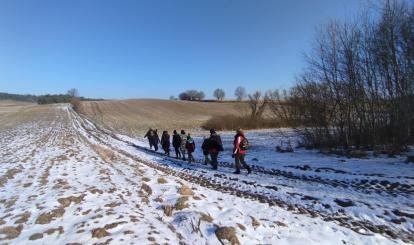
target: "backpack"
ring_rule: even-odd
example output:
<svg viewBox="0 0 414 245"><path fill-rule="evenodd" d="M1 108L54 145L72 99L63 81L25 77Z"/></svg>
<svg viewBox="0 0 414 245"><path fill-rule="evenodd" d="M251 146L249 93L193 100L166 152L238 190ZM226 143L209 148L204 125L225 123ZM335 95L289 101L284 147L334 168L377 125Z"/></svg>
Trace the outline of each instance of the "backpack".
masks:
<svg viewBox="0 0 414 245"><path fill-rule="evenodd" d="M213 135L215 136L211 136L209 140L209 149L214 148L218 150L218 151L222 151L224 150L223 147L221 139L219 135Z"/></svg>
<svg viewBox="0 0 414 245"><path fill-rule="evenodd" d="M248 149L249 147L249 141L246 139L248 138L242 137L242 140L241 140L239 148L244 151Z"/></svg>
<svg viewBox="0 0 414 245"><path fill-rule="evenodd" d="M186 143L186 147L189 152L194 152L195 148L195 144L193 139L188 139Z"/></svg>

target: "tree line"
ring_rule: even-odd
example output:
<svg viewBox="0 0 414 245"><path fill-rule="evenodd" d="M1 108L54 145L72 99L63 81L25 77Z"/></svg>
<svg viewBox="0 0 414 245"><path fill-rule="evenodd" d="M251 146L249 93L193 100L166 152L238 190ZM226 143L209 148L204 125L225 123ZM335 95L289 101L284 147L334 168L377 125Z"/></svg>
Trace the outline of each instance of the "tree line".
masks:
<svg viewBox="0 0 414 245"><path fill-rule="evenodd" d="M197 101L201 101L205 99L205 94L203 91L191 90L186 90L178 95L178 99L180 100ZM246 89L244 87L240 86L235 89L235 90L234 94L236 98L237 101L241 101L245 99L247 95L246 93ZM218 88L214 90L213 95L214 98L219 101L223 101L225 99L226 95L225 91L220 88ZM173 96L169 96L171 100L175 100L177 99Z"/></svg>
<svg viewBox="0 0 414 245"><path fill-rule="evenodd" d="M14 94L6 93L0 93L0 100L13 100L17 101L32 102L36 102L37 100L37 96L27 94L27 95Z"/></svg>
<svg viewBox="0 0 414 245"><path fill-rule="evenodd" d="M0 100L13 100L17 101L34 102L40 104L66 103L71 103L71 101L75 98L81 101L101 100L103 99L93 99L87 98L80 96L79 95L78 91L75 89L69 89L66 94L49 94L37 96L35 95L28 95L30 94L24 95L14 94L4 93L0 93Z"/></svg>

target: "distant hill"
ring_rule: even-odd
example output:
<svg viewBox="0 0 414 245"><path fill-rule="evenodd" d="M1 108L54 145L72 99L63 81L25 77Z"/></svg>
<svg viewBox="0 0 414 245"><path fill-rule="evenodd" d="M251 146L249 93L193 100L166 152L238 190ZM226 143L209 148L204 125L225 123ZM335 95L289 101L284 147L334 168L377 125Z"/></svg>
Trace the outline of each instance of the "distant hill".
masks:
<svg viewBox="0 0 414 245"><path fill-rule="evenodd" d="M24 95L14 94L0 92L0 100L13 100L17 101L32 102L37 102L38 96L28 94Z"/></svg>
<svg viewBox="0 0 414 245"><path fill-rule="evenodd" d="M167 129L169 130L176 129L178 130L199 128L208 120L213 116L236 115L241 115L248 112L247 104L242 102L207 102L183 101L152 99L138 99L134 100L118 100L96 101L88 101L82 102L81 112L93 119L97 122L131 135L140 135L150 127L157 128L161 130Z"/></svg>

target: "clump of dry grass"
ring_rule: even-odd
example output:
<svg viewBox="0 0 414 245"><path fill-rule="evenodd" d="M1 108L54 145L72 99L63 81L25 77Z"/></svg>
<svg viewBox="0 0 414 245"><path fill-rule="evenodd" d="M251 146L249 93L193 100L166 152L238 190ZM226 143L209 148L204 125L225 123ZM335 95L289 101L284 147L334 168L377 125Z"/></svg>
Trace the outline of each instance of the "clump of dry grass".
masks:
<svg viewBox="0 0 414 245"><path fill-rule="evenodd" d="M92 235L92 237L96 238L100 238L111 235L106 231L106 229L104 228L96 228L91 231Z"/></svg>
<svg viewBox="0 0 414 245"><path fill-rule="evenodd" d="M240 243L236 235L236 229L233 227L220 227L216 229L215 234L218 240L224 245L223 240L227 240L232 245L240 245Z"/></svg>
<svg viewBox="0 0 414 245"><path fill-rule="evenodd" d="M168 183L166 179L162 177L161 177L157 179L157 182L160 184L164 184Z"/></svg>
<svg viewBox="0 0 414 245"><path fill-rule="evenodd" d="M42 213L42 214L38 216L35 222L37 224L47 224L51 222L51 221L56 219L57 218L62 217L65 212L65 210L62 206L51 211L46 213Z"/></svg>
<svg viewBox="0 0 414 245"><path fill-rule="evenodd" d="M252 225L254 228L255 229L260 226L260 222L255 218L252 216L250 216Z"/></svg>
<svg viewBox="0 0 414 245"><path fill-rule="evenodd" d="M1 176L0 179L0 187L3 187L5 183L9 180L14 178L15 175L21 172L22 172L22 170L18 168L14 168L7 170L7 171L4 176Z"/></svg>
<svg viewBox="0 0 414 245"><path fill-rule="evenodd" d="M18 218L15 222L15 224L19 224L26 223L30 217L31 216L31 212L27 211L23 213L16 216Z"/></svg>
<svg viewBox="0 0 414 245"><path fill-rule="evenodd" d="M237 223L237 226L243 231L247 230L245 229L247 228L243 225L239 223Z"/></svg>
<svg viewBox="0 0 414 245"><path fill-rule="evenodd" d="M61 205L61 206L65 208L66 207L70 206L72 202L76 204L78 204L83 200L86 195L87 194L83 194L79 196L71 196L63 198L59 198L58 201Z"/></svg>
<svg viewBox="0 0 414 245"><path fill-rule="evenodd" d="M201 213L201 215L200 220L210 223L214 222L213 221L213 218L209 215L211 214Z"/></svg>
<svg viewBox="0 0 414 245"><path fill-rule="evenodd" d="M153 192L151 187L148 185L144 183L143 183L141 187L141 190L145 192L146 193L148 194L146 195L152 195Z"/></svg>
<svg viewBox="0 0 414 245"><path fill-rule="evenodd" d="M115 152L112 149L104 147L103 146L94 144L92 147L97 154L106 162L108 163L112 163L116 161L117 159Z"/></svg>
<svg viewBox="0 0 414 245"><path fill-rule="evenodd" d="M179 194L183 196L193 196L194 194L193 190L187 186L186 185L182 185L179 190Z"/></svg>
<svg viewBox="0 0 414 245"><path fill-rule="evenodd" d="M34 233L36 234L32 234L29 238L29 240L36 240L44 238L43 237L43 233Z"/></svg>
<svg viewBox="0 0 414 245"><path fill-rule="evenodd" d="M23 224L22 226L21 224L16 227L11 226L7 226L0 229L0 234L4 236L0 239L1 240L10 240L16 238L20 235L23 228Z"/></svg>
<svg viewBox="0 0 414 245"><path fill-rule="evenodd" d="M187 204L188 198L188 196L182 196L178 198L175 204L174 208L177 210L182 210L189 207L188 202Z"/></svg>
<svg viewBox="0 0 414 245"><path fill-rule="evenodd" d="M165 215L167 216L171 216L174 208L174 206L170 205L163 205L162 208L164 212Z"/></svg>

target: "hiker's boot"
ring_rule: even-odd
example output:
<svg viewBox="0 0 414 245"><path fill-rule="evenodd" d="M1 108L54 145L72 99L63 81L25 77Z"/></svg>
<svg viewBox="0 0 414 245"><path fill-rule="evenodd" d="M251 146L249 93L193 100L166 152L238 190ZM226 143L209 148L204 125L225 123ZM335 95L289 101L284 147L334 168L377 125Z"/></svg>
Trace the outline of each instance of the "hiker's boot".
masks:
<svg viewBox="0 0 414 245"><path fill-rule="evenodd" d="M233 174L240 174L240 170L235 170L237 171L233 172Z"/></svg>
<svg viewBox="0 0 414 245"><path fill-rule="evenodd" d="M247 171L248 173L246 174L251 174L252 170L251 171L251 167L247 167Z"/></svg>

